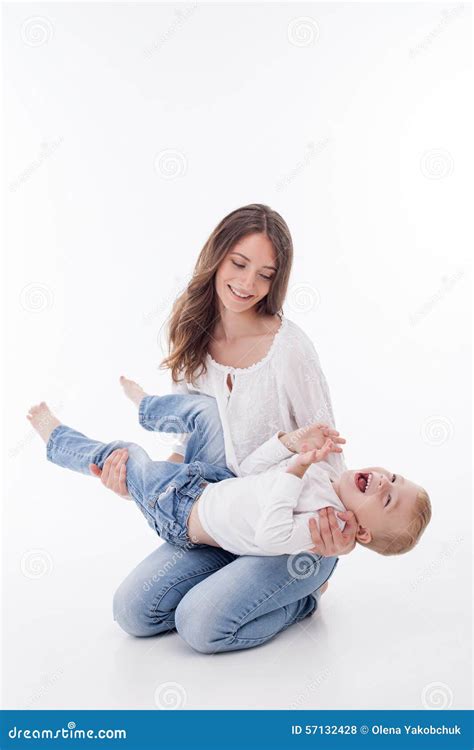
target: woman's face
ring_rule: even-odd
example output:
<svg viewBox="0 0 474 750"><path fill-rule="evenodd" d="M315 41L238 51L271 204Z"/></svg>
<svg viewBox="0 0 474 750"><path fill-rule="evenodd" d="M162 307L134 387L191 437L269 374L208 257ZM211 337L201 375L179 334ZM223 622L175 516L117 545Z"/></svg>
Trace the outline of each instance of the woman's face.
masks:
<svg viewBox="0 0 474 750"><path fill-rule="evenodd" d="M227 309L236 312L242 312L253 307L269 293L272 280L276 274L276 256L272 243L265 234L255 233L247 236L234 245L224 258L217 270L215 278L216 291L220 301Z"/></svg>

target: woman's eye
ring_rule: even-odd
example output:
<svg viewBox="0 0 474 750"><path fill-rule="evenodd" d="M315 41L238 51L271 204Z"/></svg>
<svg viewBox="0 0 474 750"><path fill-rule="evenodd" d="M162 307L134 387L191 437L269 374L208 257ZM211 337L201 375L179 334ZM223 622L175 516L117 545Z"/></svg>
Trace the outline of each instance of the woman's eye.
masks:
<svg viewBox="0 0 474 750"><path fill-rule="evenodd" d="M389 495L384 507L387 507L388 505L391 501L391 495Z"/></svg>
<svg viewBox="0 0 474 750"><path fill-rule="evenodd" d="M269 281L273 280L273 276L266 276L263 274L261 274L261 276L264 280ZM233 265L240 269L245 268L245 266L237 263L233 260L232 261Z"/></svg>

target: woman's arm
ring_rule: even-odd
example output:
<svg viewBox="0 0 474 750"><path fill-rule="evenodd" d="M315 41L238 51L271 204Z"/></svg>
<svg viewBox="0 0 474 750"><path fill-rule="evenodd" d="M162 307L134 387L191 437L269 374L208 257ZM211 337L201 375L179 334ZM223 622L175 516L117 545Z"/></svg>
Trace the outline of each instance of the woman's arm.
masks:
<svg viewBox="0 0 474 750"><path fill-rule="evenodd" d="M290 411L298 428L304 428L315 422L324 422L334 428L334 418L328 385L320 364L318 355L310 339L301 330L301 335L294 341L285 353L285 367L284 380ZM340 531L335 514L333 509L325 509L319 512L319 530L315 520L311 520L309 526L314 546L311 552L325 556L348 554L354 549L357 524L354 514L349 511L338 513L339 518L346 521L345 531ZM326 462L339 474L345 470L345 463L342 456L332 452Z"/></svg>

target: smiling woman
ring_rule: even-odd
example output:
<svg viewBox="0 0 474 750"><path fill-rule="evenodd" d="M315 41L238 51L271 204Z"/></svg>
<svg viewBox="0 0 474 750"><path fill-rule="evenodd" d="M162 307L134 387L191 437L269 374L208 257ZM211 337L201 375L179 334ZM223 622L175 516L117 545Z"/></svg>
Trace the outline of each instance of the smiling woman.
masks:
<svg viewBox="0 0 474 750"><path fill-rule="evenodd" d="M184 293L176 300L169 322L170 355L162 362L162 367L169 367L174 383L182 376L188 381L195 382L197 372L206 373L206 353L213 355L212 342L223 342L234 361L246 351L252 364L260 358L256 338L272 336L279 324L279 319L287 289L293 257L293 246L288 227L281 216L267 207L259 204L254 204L236 210L223 219L212 233L202 249L197 261L192 279ZM238 367L248 367L242 361L238 361ZM236 345L242 350L236 353Z"/></svg>
<svg viewBox="0 0 474 750"><path fill-rule="evenodd" d="M172 389L177 392L206 394L216 399L224 436L225 464L238 477L243 460L278 429L288 432L321 420L334 427L329 391L312 342L300 328L282 314L293 258L291 234L282 216L264 204L252 204L233 211L218 224L200 252L190 283L174 304L169 323L169 354L161 365L171 370ZM309 575L293 574L286 555L268 557L240 556L212 546L189 550L178 562L172 545L166 542L150 555L126 578L114 597L114 617L126 632L141 636L155 635L175 629L194 649L208 653L258 646L316 610L322 586L334 571L338 559L333 556L353 550L355 530L353 513L340 513L347 526L341 531L332 508L330 513L321 515L319 531L309 525L315 547L312 551L325 557L314 557ZM188 462L187 437L176 441L170 460ZM124 465L117 461L106 486L116 487L118 481L124 482ZM335 478L345 469L340 455L332 454L328 460ZM154 585L145 590L143 583L152 580ZM168 571L158 578L155 571Z"/></svg>

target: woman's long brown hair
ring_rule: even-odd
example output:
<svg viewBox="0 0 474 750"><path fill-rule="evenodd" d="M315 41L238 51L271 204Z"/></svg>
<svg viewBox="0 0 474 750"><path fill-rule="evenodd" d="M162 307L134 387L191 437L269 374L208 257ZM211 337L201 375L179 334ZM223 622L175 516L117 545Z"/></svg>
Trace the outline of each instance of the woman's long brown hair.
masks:
<svg viewBox="0 0 474 750"><path fill-rule="evenodd" d="M170 368L173 382L184 376L187 382L193 383L195 378L207 370L205 360L212 333L220 316L214 278L221 262L229 251L245 236L255 233L263 233L270 240L276 253L277 269L267 295L256 304L256 313L263 315L281 315L289 279L293 257L293 245L289 229L282 217L268 206L261 204L251 204L235 210L222 219L213 231L200 252L192 277L186 288L175 300L168 321L168 341L169 355L160 363L160 369Z"/></svg>

